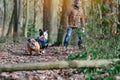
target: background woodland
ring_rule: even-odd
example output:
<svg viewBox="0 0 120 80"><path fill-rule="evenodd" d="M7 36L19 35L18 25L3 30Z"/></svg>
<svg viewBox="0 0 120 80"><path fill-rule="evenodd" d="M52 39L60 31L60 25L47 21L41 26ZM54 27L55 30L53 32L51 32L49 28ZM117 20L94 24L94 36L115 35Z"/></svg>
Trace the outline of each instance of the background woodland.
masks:
<svg viewBox="0 0 120 80"><path fill-rule="evenodd" d="M34 38L38 36L38 31L39 29L48 30L49 36L49 45L62 45L65 32L66 31L64 27L64 15L66 10L73 2L73 0L10 0L12 1L6 0L0 0L0 33L1 39L0 41L2 42L6 41L5 39L13 38L13 41L17 41L21 38L24 37L29 38L27 37L32 37ZM83 34L83 44L86 48L87 53L91 53L92 52L102 54L106 53L106 55L111 54L118 54L120 50L120 36L119 38L120 31L119 33L120 25L118 24L120 21L120 1L118 0L81 0L80 4L84 11L85 25L85 32L81 34ZM77 45L77 37L74 30L70 43L73 45Z"/></svg>

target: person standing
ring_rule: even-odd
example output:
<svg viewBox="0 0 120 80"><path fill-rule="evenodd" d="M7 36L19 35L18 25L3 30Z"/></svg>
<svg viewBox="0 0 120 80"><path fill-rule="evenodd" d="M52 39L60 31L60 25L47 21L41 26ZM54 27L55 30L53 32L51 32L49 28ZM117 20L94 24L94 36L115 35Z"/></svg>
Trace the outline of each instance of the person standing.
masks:
<svg viewBox="0 0 120 80"><path fill-rule="evenodd" d="M69 44L69 40L74 29L77 29L78 39L79 37L78 46L80 50L82 47L82 43L81 34L80 30L84 27L84 22L85 24L84 19L84 15L82 7L80 5L79 0L74 0L74 4L73 4L69 7L68 8L66 11L65 16L65 27L67 30L64 40L64 46L67 51L67 48Z"/></svg>

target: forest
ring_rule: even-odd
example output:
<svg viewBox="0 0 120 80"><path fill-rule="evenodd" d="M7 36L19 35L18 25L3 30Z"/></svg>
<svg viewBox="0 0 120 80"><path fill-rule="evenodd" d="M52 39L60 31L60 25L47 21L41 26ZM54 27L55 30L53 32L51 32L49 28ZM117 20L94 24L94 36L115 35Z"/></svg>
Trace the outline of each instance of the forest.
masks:
<svg viewBox="0 0 120 80"><path fill-rule="evenodd" d="M83 10L84 15L83 17L85 20L84 32L81 33L83 42L83 49L78 49L77 43L78 39L75 29L70 38L68 49L68 51L64 51L63 47L64 39L66 33L65 22L65 14L67 9L72 5L74 0L0 0L0 80L120 80L120 59L119 61L120 55L120 0L80 0L80 6ZM39 35L39 30L47 31L48 35L48 47L44 49L39 49L42 50L42 54L39 55L34 52L30 56L29 53L27 41L28 43L31 38L36 39Z"/></svg>

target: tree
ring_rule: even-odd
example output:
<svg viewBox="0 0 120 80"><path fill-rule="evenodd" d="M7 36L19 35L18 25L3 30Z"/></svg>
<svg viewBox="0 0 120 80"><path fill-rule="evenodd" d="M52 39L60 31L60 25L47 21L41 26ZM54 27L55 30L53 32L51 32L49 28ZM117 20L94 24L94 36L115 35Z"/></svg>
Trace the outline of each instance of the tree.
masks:
<svg viewBox="0 0 120 80"><path fill-rule="evenodd" d="M23 0L18 0L18 5L19 3L18 10L18 34L19 36L23 35L23 30L22 32L23 26Z"/></svg>
<svg viewBox="0 0 120 80"><path fill-rule="evenodd" d="M107 60L103 60L105 59L101 60L80 60L66 61L61 61L47 62L33 63L29 63L15 64L4 64L0 65L0 72L6 72L21 71L25 71L40 70L47 70L60 69L64 69L68 68L66 69L75 68L97 68L102 67L109 64L114 63L116 63L120 61L119 59L115 59L111 60L113 59Z"/></svg>
<svg viewBox="0 0 120 80"><path fill-rule="evenodd" d="M18 38L18 11L17 7L18 9L18 4L17 0L14 0L14 22L13 35L13 41L16 42Z"/></svg>
<svg viewBox="0 0 120 80"><path fill-rule="evenodd" d="M61 15L63 16L64 15L64 13L62 14L62 11L63 9L59 7L63 7L61 6L63 4L63 1L62 0L58 0L58 1L54 0L51 1L51 9L50 9L50 20L52 20L50 21L50 29L49 30L51 31L49 32L50 36L49 36L50 43L53 45L56 44L56 43L59 44L59 42L60 40L62 41L61 39L63 38L60 36L60 34L58 33L58 31L61 28L61 18L60 17L61 17ZM68 0L68 1L66 1L67 4L66 5L70 5L71 4L72 0ZM63 5L64 7L65 5ZM60 40L58 40L59 38ZM60 36L60 37L57 36ZM60 38L61 37L61 39ZM68 2L68 3L67 2ZM62 19L63 20L63 19ZM62 26L63 27L63 26ZM64 33L64 32L63 33Z"/></svg>
<svg viewBox="0 0 120 80"><path fill-rule="evenodd" d="M7 37L11 35L12 35L13 25L14 12L14 9L13 9L11 18L9 24L9 26L7 27L9 27L6 35Z"/></svg>
<svg viewBox="0 0 120 80"><path fill-rule="evenodd" d="M26 12L26 16L24 29L24 36L27 37L28 27L29 14L29 0L26 0L26 10L25 10Z"/></svg>
<svg viewBox="0 0 120 80"><path fill-rule="evenodd" d="M39 29L43 29L43 2L45 1L41 0L34 0L34 23L33 23L36 33L35 37L36 36L38 36Z"/></svg>
<svg viewBox="0 0 120 80"><path fill-rule="evenodd" d="M4 8L4 12L3 23L2 36L6 35L5 34L4 31L5 33L5 29L6 17L6 0L3 0Z"/></svg>
<svg viewBox="0 0 120 80"><path fill-rule="evenodd" d="M65 21L64 20L65 16L65 12L67 8L71 3L71 0L63 0L61 4L62 4L61 9L62 7L62 10L60 14L61 14L60 17L60 24L58 30L57 43L55 44L60 45L63 43L63 42L65 30L64 31ZM68 6L68 4L69 4L69 5Z"/></svg>
<svg viewBox="0 0 120 80"><path fill-rule="evenodd" d="M44 0L43 9L43 27L44 25L43 29L46 30L50 30L50 14L51 6L50 8L51 4L51 0Z"/></svg>

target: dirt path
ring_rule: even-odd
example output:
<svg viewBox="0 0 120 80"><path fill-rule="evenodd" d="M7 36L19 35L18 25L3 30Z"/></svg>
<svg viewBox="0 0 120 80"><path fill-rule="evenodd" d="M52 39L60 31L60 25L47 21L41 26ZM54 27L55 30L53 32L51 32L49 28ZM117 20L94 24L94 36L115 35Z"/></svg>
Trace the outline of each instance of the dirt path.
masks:
<svg viewBox="0 0 120 80"><path fill-rule="evenodd" d="M49 48L45 49L45 53L41 55L36 55L34 52L33 55L28 55L28 53L26 51L26 44L25 44L26 42L23 43L19 44L14 46L13 44L0 44L1 48L3 48L2 52L1 50L0 53L0 63L3 64L13 64L24 63L37 62L41 62L54 61L65 60L67 57L69 52L69 54L71 53L75 53L75 51L80 51L75 47L70 47L67 53L66 52L65 50L64 52L62 47L47 47ZM47 70L41 71L43 70L31 71L23 71L8 73L5 72L0 74L0 80L71 80L75 79L78 80L82 80L85 76L81 74L73 74L78 72L75 71L77 70L71 69L63 69L61 70Z"/></svg>

